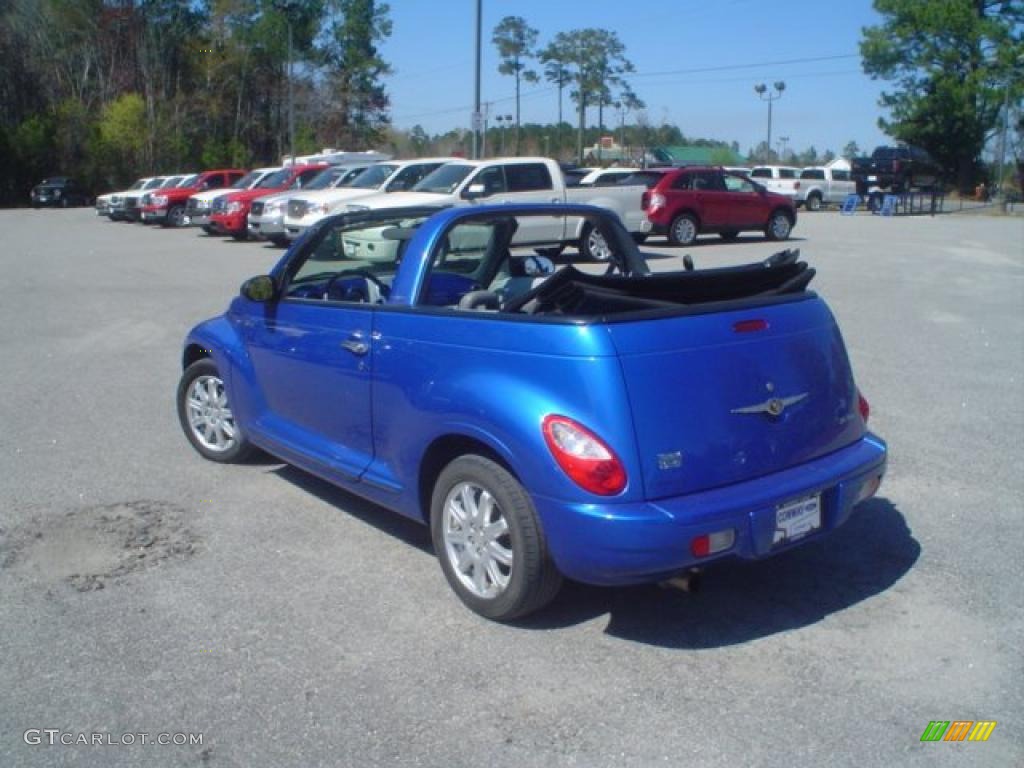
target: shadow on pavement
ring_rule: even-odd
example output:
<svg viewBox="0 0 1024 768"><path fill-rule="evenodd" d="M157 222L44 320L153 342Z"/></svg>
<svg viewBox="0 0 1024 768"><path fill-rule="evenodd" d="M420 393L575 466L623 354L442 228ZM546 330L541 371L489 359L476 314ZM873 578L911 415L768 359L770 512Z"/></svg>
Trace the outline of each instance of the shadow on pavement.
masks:
<svg viewBox="0 0 1024 768"><path fill-rule="evenodd" d="M813 624L826 617L887 590L911 569L922 552L898 509L886 499L878 498L862 503L846 524L825 538L764 561L728 560L704 570L700 591L691 595L651 586L605 589L570 583L547 610L518 624L526 629L552 629L576 624L606 613L610 616L605 632L619 638L662 647L699 649L734 645Z"/></svg>
<svg viewBox="0 0 1024 768"><path fill-rule="evenodd" d="M887 590L912 568L922 552L898 509L885 498L875 498L861 504L846 524L826 537L770 559L758 561L726 560L704 570L699 591L689 594L650 585L606 589L567 581L556 601L544 610L512 625L522 630L552 630L575 625L608 614L607 634L627 640L669 648L698 649L734 645L809 625ZM363 499L288 464L267 470L365 523L433 557L428 527Z"/></svg>

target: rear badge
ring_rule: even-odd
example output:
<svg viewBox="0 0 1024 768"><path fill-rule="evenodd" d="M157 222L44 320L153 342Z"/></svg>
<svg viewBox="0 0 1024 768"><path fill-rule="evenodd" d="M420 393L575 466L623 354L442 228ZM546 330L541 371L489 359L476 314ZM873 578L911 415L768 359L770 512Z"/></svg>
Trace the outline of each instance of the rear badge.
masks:
<svg viewBox="0 0 1024 768"><path fill-rule="evenodd" d="M764 414L772 418L776 418L782 415L786 408L802 401L808 397L808 393L801 393L793 396L782 398L771 398L765 401L756 404L733 409L730 412L734 414Z"/></svg>
<svg viewBox="0 0 1024 768"><path fill-rule="evenodd" d="M680 451L676 451L674 452L657 454L658 469L662 470L666 470L678 468L682 466L682 456Z"/></svg>

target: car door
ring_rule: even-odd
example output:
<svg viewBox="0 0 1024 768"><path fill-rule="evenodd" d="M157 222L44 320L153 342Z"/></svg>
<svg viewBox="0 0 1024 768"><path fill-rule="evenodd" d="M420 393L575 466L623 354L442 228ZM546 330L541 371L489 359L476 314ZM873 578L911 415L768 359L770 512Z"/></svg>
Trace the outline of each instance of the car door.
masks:
<svg viewBox="0 0 1024 768"><path fill-rule="evenodd" d="M267 436L287 449L322 464L348 479L358 479L373 459L371 400L373 304L342 285L350 279L317 281L315 276L340 269L343 245L340 226L326 229L306 244L286 269L280 299L269 304L255 304L244 322L244 336L257 387L265 405L258 423Z"/></svg>
<svg viewBox="0 0 1024 768"><path fill-rule="evenodd" d="M711 170L693 171L691 185L697 199L702 221L702 229L729 229L736 226L735 215L732 209L730 196L726 189L721 173Z"/></svg>
<svg viewBox="0 0 1024 768"><path fill-rule="evenodd" d="M763 196L754 183L741 175L728 173L723 175L723 180L726 190L725 195L728 201L728 216L731 228L739 230L759 227L764 225L766 217L764 210Z"/></svg>
<svg viewBox="0 0 1024 768"><path fill-rule="evenodd" d="M503 168L506 186L505 191L491 196L489 202L528 203L544 203L548 204L564 202L562 195L555 192L554 183L547 165L540 163L523 162L525 163L508 163ZM513 241L514 244L529 243L555 243L563 240L566 222L564 218L532 216L523 218Z"/></svg>

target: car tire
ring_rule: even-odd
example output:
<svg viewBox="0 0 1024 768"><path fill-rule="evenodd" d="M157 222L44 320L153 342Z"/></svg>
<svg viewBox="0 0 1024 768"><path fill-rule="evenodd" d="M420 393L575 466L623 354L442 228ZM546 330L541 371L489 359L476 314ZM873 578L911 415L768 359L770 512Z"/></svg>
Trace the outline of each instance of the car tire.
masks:
<svg viewBox="0 0 1024 768"><path fill-rule="evenodd" d="M822 199L820 195L814 192L813 194L809 195L806 201L806 208L808 211L815 212L820 211L822 206Z"/></svg>
<svg viewBox="0 0 1024 768"><path fill-rule="evenodd" d="M244 242L248 240L248 234L245 230L241 232L235 232L230 235L236 241L240 242Z"/></svg>
<svg viewBox="0 0 1024 768"><path fill-rule="evenodd" d="M270 242L279 247L286 247L289 245L289 241L286 236L282 235L272 235L267 237Z"/></svg>
<svg viewBox="0 0 1024 768"><path fill-rule="evenodd" d="M165 226L176 228L184 227L185 213L185 207L182 205L175 205L168 209L165 221Z"/></svg>
<svg viewBox="0 0 1024 768"><path fill-rule="evenodd" d="M583 257L588 260L601 262L605 262L609 260L611 256L611 250L602 234L589 223L584 225L578 246L578 250Z"/></svg>
<svg viewBox="0 0 1024 768"><path fill-rule="evenodd" d="M668 229L667 236L670 243L679 246L684 246L692 244L696 239L699 232L699 226L697 220L692 214L685 213L677 216L673 219Z"/></svg>
<svg viewBox="0 0 1024 768"><path fill-rule="evenodd" d="M431 503L431 530L434 547L448 582L462 602L477 614L496 621L508 621L522 617L547 605L556 596L563 579L552 561L531 499L517 479L503 466L484 456L469 454L456 458L443 469L434 485Z"/></svg>
<svg viewBox="0 0 1024 768"><path fill-rule="evenodd" d="M771 215L765 230L766 237L770 240L779 241L788 239L791 232L793 224L788 214L784 211L780 210L776 210Z"/></svg>
<svg viewBox="0 0 1024 768"><path fill-rule="evenodd" d="M233 463L242 461L252 453L254 447L244 436L231 410L223 380L213 359L204 358L188 366L182 375L177 390L177 407L180 424L189 442L204 458L221 463Z"/></svg>
<svg viewBox="0 0 1024 768"><path fill-rule="evenodd" d="M731 242L736 240L740 233L736 230L727 230L719 233L719 235L723 240Z"/></svg>

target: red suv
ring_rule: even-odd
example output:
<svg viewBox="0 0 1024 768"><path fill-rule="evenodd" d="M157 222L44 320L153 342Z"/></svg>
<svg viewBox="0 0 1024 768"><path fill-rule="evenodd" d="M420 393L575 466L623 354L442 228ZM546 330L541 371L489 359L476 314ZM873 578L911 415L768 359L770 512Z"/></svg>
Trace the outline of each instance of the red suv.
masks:
<svg viewBox="0 0 1024 768"><path fill-rule="evenodd" d="M287 166L265 178L253 188L230 193L214 200L209 223L215 233L231 236L237 240L246 240L248 235L247 218L254 200L290 189L301 189L329 166L323 162L312 164L299 164Z"/></svg>
<svg viewBox="0 0 1024 768"><path fill-rule="evenodd" d="M655 233L666 234L670 242L677 245L689 245L702 233L718 233L723 239L732 240L742 231L754 230L763 231L770 240L783 240L788 238L797 218L795 206L789 198L772 193L744 176L715 167L689 166L666 172L660 180L642 196L643 206Z"/></svg>

